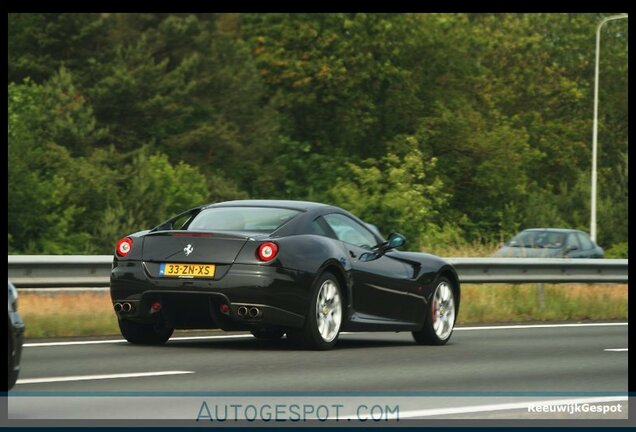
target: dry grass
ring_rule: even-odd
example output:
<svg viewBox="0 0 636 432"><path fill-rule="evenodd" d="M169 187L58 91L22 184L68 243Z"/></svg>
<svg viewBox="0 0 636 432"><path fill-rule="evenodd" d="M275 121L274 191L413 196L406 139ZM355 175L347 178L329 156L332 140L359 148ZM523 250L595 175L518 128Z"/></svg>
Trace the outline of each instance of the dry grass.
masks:
<svg viewBox="0 0 636 432"><path fill-rule="evenodd" d="M544 308L539 303L537 284L507 285L464 284L462 288L462 300L458 323L469 323L521 321L614 320L626 320L628 316L628 286L624 284L587 285L583 284L544 284Z"/></svg>
<svg viewBox="0 0 636 432"><path fill-rule="evenodd" d="M536 284L508 285L467 284L462 286L462 300L458 323L463 324L522 321L615 320L626 320L628 316L627 308L628 292L627 285L593 285L571 284L545 285L544 291L545 307L541 310L537 297ZM54 293L37 293L21 292L19 299L19 310L26 324L26 338L35 338L75 336L120 335L108 292L91 293L87 292L79 293L58 292Z"/></svg>
<svg viewBox="0 0 636 432"><path fill-rule="evenodd" d="M22 292L19 297L19 311L26 325L26 337L31 338L120 334L116 317L112 307L110 296L108 292L102 292L92 293L88 292L74 293L62 292L42 293Z"/></svg>
<svg viewBox="0 0 636 432"><path fill-rule="evenodd" d="M491 257L495 251L500 248L501 244L485 244L478 242L467 244L454 243L450 244L439 244L424 245L422 252L430 253L442 257Z"/></svg>

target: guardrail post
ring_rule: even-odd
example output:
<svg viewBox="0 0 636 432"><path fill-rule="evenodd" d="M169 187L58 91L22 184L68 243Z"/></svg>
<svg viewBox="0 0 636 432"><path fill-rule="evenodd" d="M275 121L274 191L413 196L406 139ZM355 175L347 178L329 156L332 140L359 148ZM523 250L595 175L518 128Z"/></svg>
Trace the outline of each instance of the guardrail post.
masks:
<svg viewBox="0 0 636 432"><path fill-rule="evenodd" d="M545 308L544 287L544 283L538 283L536 286L537 303L538 303L540 312L543 312Z"/></svg>

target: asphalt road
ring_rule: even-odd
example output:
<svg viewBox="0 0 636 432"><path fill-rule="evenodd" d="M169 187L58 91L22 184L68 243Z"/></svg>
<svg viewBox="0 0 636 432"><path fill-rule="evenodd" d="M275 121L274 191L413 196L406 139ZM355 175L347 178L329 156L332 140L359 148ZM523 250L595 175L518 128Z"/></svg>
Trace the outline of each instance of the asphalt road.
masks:
<svg viewBox="0 0 636 432"><path fill-rule="evenodd" d="M342 335L334 350L323 352L299 350L286 341L260 341L248 335L228 334L191 339L171 339L166 345L157 347L137 346L120 341L94 341L90 343L27 344L24 349L20 379L9 397L45 394L80 395L84 392L124 392L158 392L167 394L200 392L213 395L221 393L263 395L257 392L274 392L285 397L299 393L317 396L327 392L343 394L358 393L379 396L383 394L406 395L424 394L484 397L530 396L564 393L598 396L599 392L626 393L628 378L628 327L626 323L593 323L589 324L470 327L456 329L449 344L441 347L415 345L409 333L359 333ZM9 405L9 418L29 418L35 413L19 404ZM449 406L440 402L434 407Z"/></svg>

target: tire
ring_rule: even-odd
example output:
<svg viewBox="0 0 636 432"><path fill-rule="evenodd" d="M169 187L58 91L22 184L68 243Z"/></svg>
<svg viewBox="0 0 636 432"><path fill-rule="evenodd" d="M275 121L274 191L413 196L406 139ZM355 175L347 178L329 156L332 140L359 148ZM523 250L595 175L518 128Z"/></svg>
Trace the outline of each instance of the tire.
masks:
<svg viewBox="0 0 636 432"><path fill-rule="evenodd" d="M447 343L451 337L456 319L457 303L452 283L445 276L438 279L436 288L430 302L427 306L427 310L423 327L420 331L412 332L414 338L417 343L423 345L443 345Z"/></svg>
<svg viewBox="0 0 636 432"><path fill-rule="evenodd" d="M269 340L277 340L281 338L285 333L284 331L276 328L261 328L257 329L251 330L252 335L258 339Z"/></svg>
<svg viewBox="0 0 636 432"><path fill-rule="evenodd" d="M302 329L290 329L287 333L288 338L305 348L317 350L327 350L333 348L337 341L343 318L343 309L341 289L337 278L331 272L324 272L317 280L313 290L308 312L306 316L305 323Z"/></svg>
<svg viewBox="0 0 636 432"><path fill-rule="evenodd" d="M173 333L174 329L164 327L160 324L149 324L139 323L128 320L121 319L118 321L122 336L129 342L134 344L153 345L160 345L165 343Z"/></svg>

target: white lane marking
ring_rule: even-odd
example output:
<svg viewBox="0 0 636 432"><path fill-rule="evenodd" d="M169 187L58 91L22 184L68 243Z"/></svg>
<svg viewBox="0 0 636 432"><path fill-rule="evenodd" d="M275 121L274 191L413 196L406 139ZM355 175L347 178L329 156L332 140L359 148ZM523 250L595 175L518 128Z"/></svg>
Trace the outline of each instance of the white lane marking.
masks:
<svg viewBox="0 0 636 432"><path fill-rule="evenodd" d="M34 343L27 343L23 344L23 347L42 347L76 345L104 344L117 343L127 342L121 338L116 340L106 340L84 341L74 341L56 342Z"/></svg>
<svg viewBox="0 0 636 432"><path fill-rule="evenodd" d="M554 328L565 327L580 327L603 326L627 326L629 323L579 323L575 324L548 324L526 325L478 326L480 327L456 327L453 331L472 330L491 330L514 329ZM80 345L101 344L126 343L125 339L114 339L110 340L76 341L49 342L35 343L25 343L22 347L39 347L62 346ZM224 339L253 338L252 334L240 334L237 335L192 336L178 337L170 337L170 341L207 340ZM375 332L341 332L342 335L371 334Z"/></svg>
<svg viewBox="0 0 636 432"><path fill-rule="evenodd" d="M569 399L539 400L522 402L471 406L433 409L428 409L400 412L398 418L415 418L436 416L458 414L498 411L521 409L527 410L530 406L557 405L569 405L589 403L600 403L622 401L628 401L628 396L621 396L617 397L607 397L585 398Z"/></svg>
<svg viewBox="0 0 636 432"><path fill-rule="evenodd" d="M56 346L79 345L102 344L127 343L127 341L123 339L113 339L111 340L78 341L47 342L39 343L25 343L22 347L45 347ZM247 338L252 338L253 334L241 334L239 335L227 335L205 336L172 337L169 341L207 340L205 339L224 339Z"/></svg>
<svg viewBox="0 0 636 432"><path fill-rule="evenodd" d="M81 287L76 288L72 287L61 288L18 288L18 293L40 293L38 292L45 293L61 292L70 293L83 293L87 292L91 293L98 292L110 292L110 287L83 288Z"/></svg>
<svg viewBox="0 0 636 432"><path fill-rule="evenodd" d="M604 349L604 351L613 352L627 352L628 350L628 348L616 348L614 349Z"/></svg>
<svg viewBox="0 0 636 432"><path fill-rule="evenodd" d="M469 327L455 327L453 331L470 330L489 330L512 329L522 329L545 328L577 327L609 326L626 326L629 324L626 322L624 323L583 323L561 324L540 324L518 325L487 326Z"/></svg>
<svg viewBox="0 0 636 432"><path fill-rule="evenodd" d="M98 380L110 379L143 377L172 375L191 374L195 371L160 371L158 372L126 373L120 374L91 375L75 376L50 377L44 378L19 379L16 384L28 384L43 383L62 382L75 381Z"/></svg>
<svg viewBox="0 0 636 432"><path fill-rule="evenodd" d="M604 326L628 326L627 322L622 323L575 323L553 324L538 324L516 325L504 325L482 326L460 327L455 327L453 331L492 330L519 329L549 328L572 327L581 327ZM342 332L340 334L368 334L372 332Z"/></svg>

